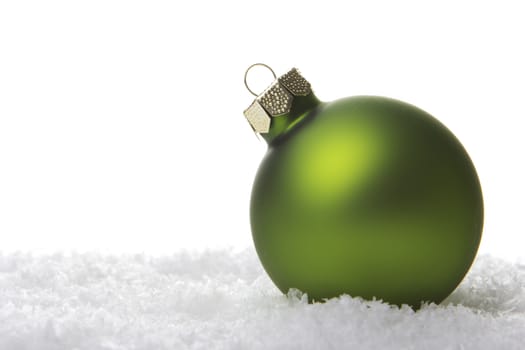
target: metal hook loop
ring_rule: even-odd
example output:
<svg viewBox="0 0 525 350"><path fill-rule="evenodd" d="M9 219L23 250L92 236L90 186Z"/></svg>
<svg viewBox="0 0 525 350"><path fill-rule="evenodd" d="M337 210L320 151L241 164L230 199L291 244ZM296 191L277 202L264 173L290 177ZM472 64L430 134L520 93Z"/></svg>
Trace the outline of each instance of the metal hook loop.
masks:
<svg viewBox="0 0 525 350"><path fill-rule="evenodd" d="M244 78L244 83L247 89L250 93L256 97L260 95L256 93L252 90L250 88L248 85L247 81L247 77L248 73L253 67L257 66L261 66L267 68L272 74L275 80L278 78L272 68L267 65L263 63L255 63L248 67L245 73Z"/></svg>

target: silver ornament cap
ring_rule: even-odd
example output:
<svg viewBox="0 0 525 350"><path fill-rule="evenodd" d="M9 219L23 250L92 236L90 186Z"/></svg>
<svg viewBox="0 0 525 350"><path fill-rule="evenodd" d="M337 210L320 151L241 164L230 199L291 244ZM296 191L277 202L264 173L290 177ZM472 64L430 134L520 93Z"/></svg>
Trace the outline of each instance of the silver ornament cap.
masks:
<svg viewBox="0 0 525 350"><path fill-rule="evenodd" d="M289 113L293 105L294 97L301 96L307 96L312 93L311 85L299 72L296 68L292 68L289 72L277 78L274 72L268 65L261 63L257 63L250 66L246 71L244 79L245 85L250 92L256 97L252 104L243 112L246 118L256 133L269 133L272 117L283 116ZM269 87L259 94L254 93L249 87L247 83L247 77L249 70L256 66L261 66L265 67L271 71L275 79Z"/></svg>

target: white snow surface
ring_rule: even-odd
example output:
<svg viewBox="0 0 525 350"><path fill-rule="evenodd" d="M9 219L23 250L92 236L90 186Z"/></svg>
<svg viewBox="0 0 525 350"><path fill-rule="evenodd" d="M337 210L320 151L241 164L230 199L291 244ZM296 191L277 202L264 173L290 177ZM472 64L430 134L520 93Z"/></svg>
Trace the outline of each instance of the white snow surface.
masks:
<svg viewBox="0 0 525 350"><path fill-rule="evenodd" d="M379 301L367 301L347 296L332 299L324 303L308 304L304 296L297 292L282 295L265 274L253 250L242 251L220 250L200 252L179 252L169 256L152 256L144 254L111 255L96 253L60 253L44 255L34 255L27 253L0 253L0 350L37 349L149 349L363 349L525 349L525 265L522 261L513 263L486 255L478 257L469 273L457 290L442 305L426 305L417 312L408 307L393 307Z"/></svg>

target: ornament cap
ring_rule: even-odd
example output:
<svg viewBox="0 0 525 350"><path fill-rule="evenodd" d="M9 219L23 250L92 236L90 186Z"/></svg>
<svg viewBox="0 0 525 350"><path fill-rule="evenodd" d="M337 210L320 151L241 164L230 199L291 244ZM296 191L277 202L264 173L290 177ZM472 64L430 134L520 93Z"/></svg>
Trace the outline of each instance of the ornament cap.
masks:
<svg viewBox="0 0 525 350"><path fill-rule="evenodd" d="M309 96L312 92L311 85L299 72L296 68L292 68L289 72L277 78L275 73L268 65L261 63L257 63L252 65L246 70L244 80L245 85L249 92L256 96L255 100L252 103L244 112L245 117L249 122L255 132L261 134L269 132L272 120L272 118L280 116L285 116L290 113L295 97L302 96ZM250 70L256 66L263 66L270 70L274 77L274 80L271 85L258 95L247 85L247 76Z"/></svg>

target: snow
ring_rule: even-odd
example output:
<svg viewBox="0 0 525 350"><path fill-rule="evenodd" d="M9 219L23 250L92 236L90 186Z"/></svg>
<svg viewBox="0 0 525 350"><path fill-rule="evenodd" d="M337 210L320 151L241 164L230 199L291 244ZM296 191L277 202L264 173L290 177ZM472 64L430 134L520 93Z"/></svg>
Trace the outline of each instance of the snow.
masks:
<svg viewBox="0 0 525 350"><path fill-rule="evenodd" d="M407 307L392 307L379 301L365 301L347 296L333 299L321 304L307 304L303 295L296 291L284 296L273 285L262 269L253 250L216 250L200 252L178 252L168 256L152 256L144 254L115 255L95 253L61 253L42 255L23 253L0 253L0 350L54 349L287 349L525 349L525 263L511 262L484 255L479 257L464 281L442 305L426 305L416 312Z"/></svg>

